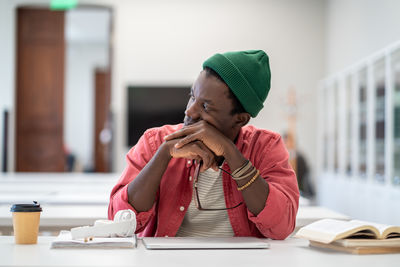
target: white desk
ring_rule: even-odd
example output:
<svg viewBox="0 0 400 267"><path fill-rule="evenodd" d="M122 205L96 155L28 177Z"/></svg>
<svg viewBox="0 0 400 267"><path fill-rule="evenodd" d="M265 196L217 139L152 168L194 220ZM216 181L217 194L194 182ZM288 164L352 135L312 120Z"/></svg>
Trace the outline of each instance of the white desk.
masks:
<svg viewBox="0 0 400 267"><path fill-rule="evenodd" d="M58 205L108 205L110 192L120 176L121 175L116 173L100 174L68 173L11 173L9 174L0 174L0 205L9 205L17 203L37 201L41 204Z"/></svg>
<svg viewBox="0 0 400 267"><path fill-rule="evenodd" d="M50 249L50 242L55 237L40 237L37 245L15 245L12 236L0 236L0 266L127 266L154 266L158 267L179 266L191 266L195 267L222 266L236 267L251 266L262 266L277 267L287 266L294 267L298 266L317 267L335 267L360 266L364 267L375 266L396 266L400 261L400 254L370 255L353 255L340 252L318 249L308 247L308 241L293 238L283 241L271 240L271 249L244 250L146 250L139 240L138 248L134 249Z"/></svg>

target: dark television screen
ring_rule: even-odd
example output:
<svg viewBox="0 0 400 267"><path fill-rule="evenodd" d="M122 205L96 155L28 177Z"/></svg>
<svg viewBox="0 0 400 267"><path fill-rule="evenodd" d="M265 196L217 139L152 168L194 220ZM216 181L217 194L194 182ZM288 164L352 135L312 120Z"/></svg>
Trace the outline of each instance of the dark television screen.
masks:
<svg viewBox="0 0 400 267"><path fill-rule="evenodd" d="M128 146L134 146L146 129L157 127L167 124L177 124L183 122L185 109L189 98L190 86L161 87L149 86L128 86L128 131L127 138Z"/></svg>

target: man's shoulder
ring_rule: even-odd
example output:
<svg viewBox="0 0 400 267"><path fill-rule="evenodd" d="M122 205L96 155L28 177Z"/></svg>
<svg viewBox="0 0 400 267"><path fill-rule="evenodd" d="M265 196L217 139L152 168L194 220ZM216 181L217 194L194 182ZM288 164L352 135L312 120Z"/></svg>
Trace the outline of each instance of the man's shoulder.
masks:
<svg viewBox="0 0 400 267"><path fill-rule="evenodd" d="M280 134L270 130L256 128L256 127L250 125L248 126L242 127L241 136L238 141L237 146L242 153L248 157L253 159L259 157L261 152L263 156L272 159L275 157L277 152L281 151L281 152L285 151L283 142ZM274 154L267 153L265 152L274 150Z"/></svg>
<svg viewBox="0 0 400 267"><path fill-rule="evenodd" d="M181 123L182 124L170 125L164 125L159 127L155 127L147 129L144 134L147 135L168 135L182 128L183 124Z"/></svg>
<svg viewBox="0 0 400 267"><path fill-rule="evenodd" d="M243 138L244 140L253 139L262 139L271 141L274 140L281 138L280 134L270 130L262 129L256 127L252 125L247 125L243 127L242 128L242 132Z"/></svg>

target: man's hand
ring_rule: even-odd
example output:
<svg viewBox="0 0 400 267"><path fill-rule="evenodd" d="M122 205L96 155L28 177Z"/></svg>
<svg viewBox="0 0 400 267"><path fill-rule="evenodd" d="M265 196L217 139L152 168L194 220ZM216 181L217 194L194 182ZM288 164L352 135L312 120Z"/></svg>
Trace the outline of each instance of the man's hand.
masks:
<svg viewBox="0 0 400 267"><path fill-rule="evenodd" d="M217 170L217 164L215 158L215 154L204 144L200 141L191 142L185 145L178 148L176 145L181 139L175 139L166 141L165 145L169 146L169 153L171 157L175 158L179 158L194 159L198 162L202 161L203 163L200 171L203 171L209 168L213 168L213 169Z"/></svg>
<svg viewBox="0 0 400 267"><path fill-rule="evenodd" d="M188 145L193 142L199 141L215 154L217 156L225 156L226 151L226 146L230 140L225 136L217 129L213 126L205 121L203 120L191 125L186 126L179 130L163 138L167 141L178 139L181 139L175 144L175 148L180 149Z"/></svg>

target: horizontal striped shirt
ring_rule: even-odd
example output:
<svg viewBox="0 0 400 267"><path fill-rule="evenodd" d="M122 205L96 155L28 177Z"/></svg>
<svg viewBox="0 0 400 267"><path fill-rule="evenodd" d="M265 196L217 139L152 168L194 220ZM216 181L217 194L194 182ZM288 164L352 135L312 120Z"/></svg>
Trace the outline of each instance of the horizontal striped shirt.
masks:
<svg viewBox="0 0 400 267"><path fill-rule="evenodd" d="M202 211L197 209L195 202L196 195L193 189L193 196L182 223L176 235L182 237L186 236L199 237L206 237L210 236L217 237L232 237L234 234L229 220L227 210L215 211ZM204 208L226 208L222 182L222 171L216 171L210 168L199 174L197 187L201 206Z"/></svg>

